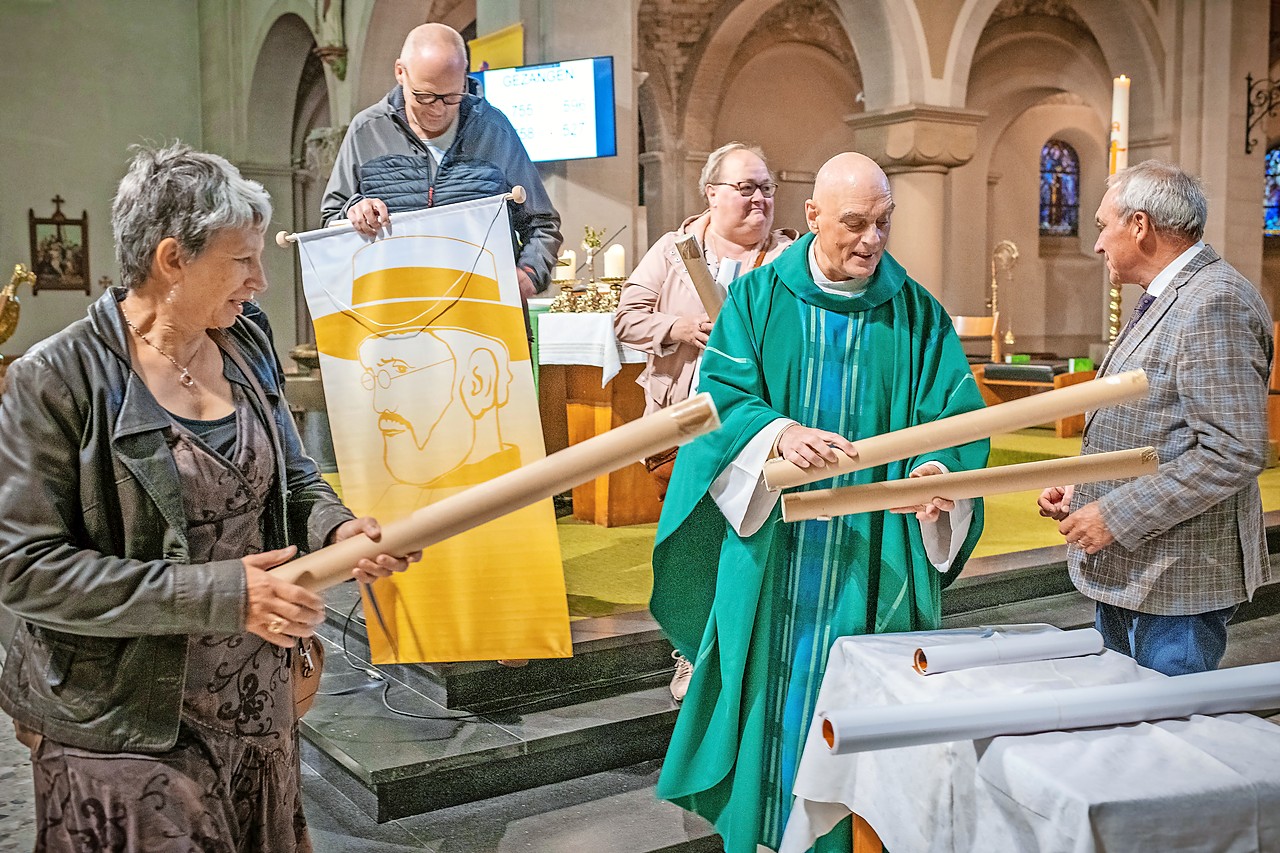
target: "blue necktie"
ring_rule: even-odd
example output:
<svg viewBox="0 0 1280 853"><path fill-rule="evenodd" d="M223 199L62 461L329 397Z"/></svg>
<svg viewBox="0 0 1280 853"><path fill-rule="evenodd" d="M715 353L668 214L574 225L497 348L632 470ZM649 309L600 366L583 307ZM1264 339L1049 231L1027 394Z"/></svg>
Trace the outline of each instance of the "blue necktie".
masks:
<svg viewBox="0 0 1280 853"><path fill-rule="evenodd" d="M1139 321L1148 308L1156 301L1156 297L1144 292L1135 308L1133 313L1127 324L1116 339L1117 346L1125 336Z"/></svg>

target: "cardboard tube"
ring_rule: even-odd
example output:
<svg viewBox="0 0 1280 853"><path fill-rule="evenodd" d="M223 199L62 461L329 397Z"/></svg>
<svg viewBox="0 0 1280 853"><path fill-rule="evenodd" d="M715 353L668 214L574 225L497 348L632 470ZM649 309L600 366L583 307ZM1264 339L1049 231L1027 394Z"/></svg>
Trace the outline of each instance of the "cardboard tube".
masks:
<svg viewBox="0 0 1280 853"><path fill-rule="evenodd" d="M706 265L705 259L694 235L687 234L675 239L675 246L681 258L687 273L710 319L714 321L723 305L724 297L718 285L714 282Z"/></svg>
<svg viewBox="0 0 1280 853"><path fill-rule="evenodd" d="M1183 718L1198 714L1209 715L1280 708L1280 663L1274 662L1164 678L1152 678L1130 683L932 702L831 710L821 714L823 737L832 753L839 754L966 740Z"/></svg>
<svg viewBox="0 0 1280 853"><path fill-rule="evenodd" d="M783 521L793 522L922 505L937 497L952 500L1046 488L1053 486L1133 478L1157 472L1159 461L1154 447L1145 447L1070 458L1056 459L829 489L790 493L782 496Z"/></svg>
<svg viewBox="0 0 1280 853"><path fill-rule="evenodd" d="M765 483L769 489L774 490L806 484L850 472L878 466L936 450L960 445L1084 412L1145 397L1149 386L1143 370L1134 370L1042 393L854 442L859 457L851 459L838 451L839 461L821 468L801 468L781 458L771 460L764 465Z"/></svg>
<svg viewBox="0 0 1280 853"><path fill-rule="evenodd" d="M721 425L710 395L702 393L683 402L614 429L415 511L409 517L383 525L381 542L374 542L362 534L296 559L273 570L273 574L316 592L348 580L357 561L384 553L402 554L422 549L660 451L683 444Z"/></svg>
<svg viewBox="0 0 1280 853"><path fill-rule="evenodd" d="M916 649L913 658L913 668L922 675L930 675L964 669L1000 664L1038 661L1099 654L1103 651L1104 643L1101 635L1094 627L1076 630L1024 635L1002 635L923 647Z"/></svg>

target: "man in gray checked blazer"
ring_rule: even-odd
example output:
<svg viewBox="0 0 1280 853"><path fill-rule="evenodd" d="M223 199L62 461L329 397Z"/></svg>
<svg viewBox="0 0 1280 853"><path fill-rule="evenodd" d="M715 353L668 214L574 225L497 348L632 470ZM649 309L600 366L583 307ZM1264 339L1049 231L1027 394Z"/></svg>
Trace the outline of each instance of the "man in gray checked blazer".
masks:
<svg viewBox="0 0 1280 853"><path fill-rule="evenodd" d="M1201 240L1208 206L1199 180L1172 165L1151 160L1114 174L1096 215L1100 232L1094 251L1104 255L1111 281L1139 283L1147 292L1100 367L1099 377L1142 367L1151 387L1145 400L1091 412L1087 417L1081 452L1087 454L1152 445L1162 461L1156 474L1131 480L1049 488L1039 498L1041 514L1058 520L1069 545L1069 570L1077 589L1096 602L1096 624L1108 647L1134 657L1139 664L1170 675L1216 669L1226 649L1226 624L1239 604L1271 580L1257 479L1268 452L1266 416L1267 379L1273 350L1268 312L1256 288Z"/></svg>

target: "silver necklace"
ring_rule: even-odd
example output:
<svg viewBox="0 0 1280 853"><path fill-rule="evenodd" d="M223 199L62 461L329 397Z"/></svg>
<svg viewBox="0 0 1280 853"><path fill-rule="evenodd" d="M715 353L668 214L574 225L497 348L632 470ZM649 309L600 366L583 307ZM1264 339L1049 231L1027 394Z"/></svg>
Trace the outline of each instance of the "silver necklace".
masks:
<svg viewBox="0 0 1280 853"><path fill-rule="evenodd" d="M196 384L188 369L179 363L175 358L144 335L141 331L128 317L121 305L120 311L126 325L146 344L166 358L180 372L179 381L181 385L187 388L192 388Z"/></svg>

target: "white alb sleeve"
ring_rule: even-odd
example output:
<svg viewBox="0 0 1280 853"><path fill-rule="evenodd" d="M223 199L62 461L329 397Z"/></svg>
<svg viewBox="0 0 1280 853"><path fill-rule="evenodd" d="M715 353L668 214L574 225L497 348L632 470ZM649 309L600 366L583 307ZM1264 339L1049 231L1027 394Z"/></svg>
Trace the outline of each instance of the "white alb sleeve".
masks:
<svg viewBox="0 0 1280 853"><path fill-rule="evenodd" d="M797 422L786 418L777 418L757 433L711 485L710 494L729 524L739 536L750 536L760 530L782 493L768 490L763 480L763 469L778 436L783 430Z"/></svg>
<svg viewBox="0 0 1280 853"><path fill-rule="evenodd" d="M949 570L966 538L973 518L973 499L961 499L956 501L952 511L940 513L938 520L933 523L924 523L920 525L922 538L927 557L932 565L941 573ZM911 473L927 465L935 465L945 473L949 473L949 469L941 461L933 460L915 468Z"/></svg>

